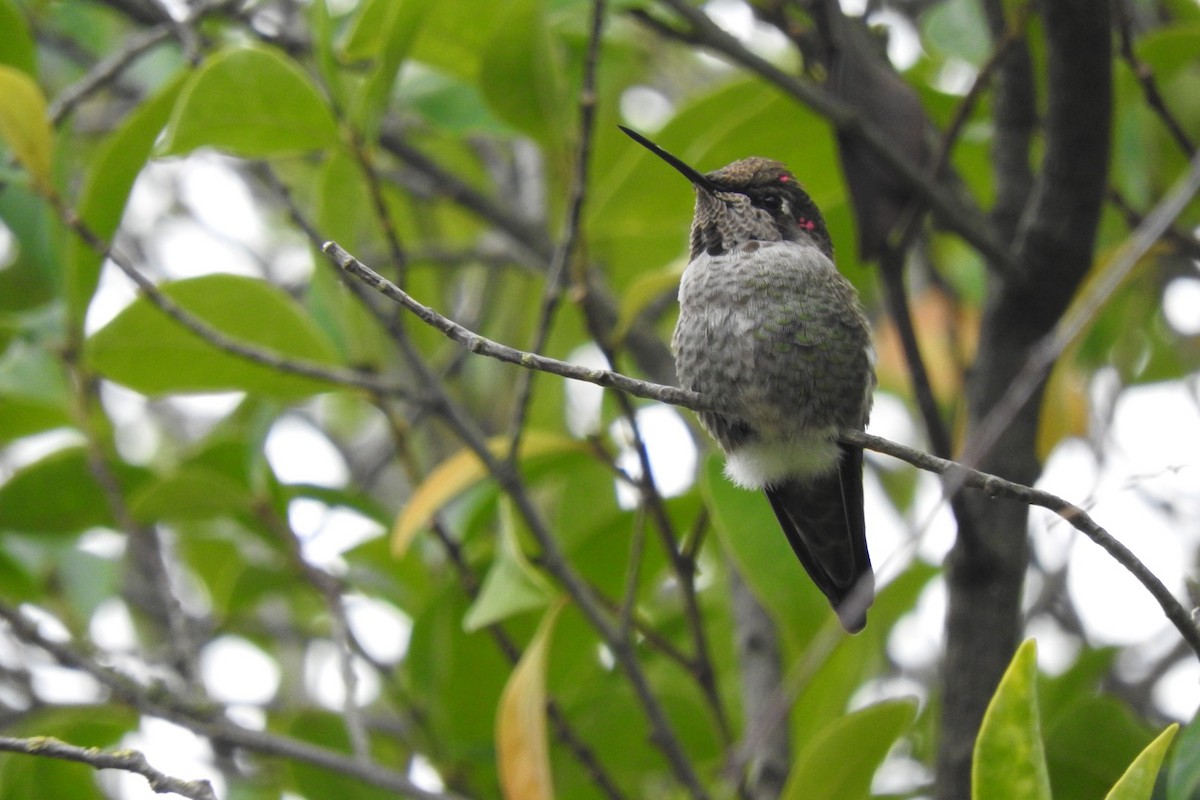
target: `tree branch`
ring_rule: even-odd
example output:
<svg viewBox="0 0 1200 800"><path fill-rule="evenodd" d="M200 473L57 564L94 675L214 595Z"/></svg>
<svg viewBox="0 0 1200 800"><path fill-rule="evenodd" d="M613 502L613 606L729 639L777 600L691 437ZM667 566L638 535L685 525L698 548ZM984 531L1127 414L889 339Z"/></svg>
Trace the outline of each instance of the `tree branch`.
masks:
<svg viewBox="0 0 1200 800"><path fill-rule="evenodd" d="M1108 4L1079 0L1062 0L1039 6L1046 44L1046 84L1045 150L1027 201L1023 204L1013 246L1018 269L993 271L981 325L975 365L967 385L968 435L961 460L1029 486L1041 472L1036 447L1045 371L1025 383L1018 378L1029 366L1039 342L1056 328L1092 265L1110 155L1112 121L1111 32ZM1022 590L1029 563L1028 510L1024 505L993 507L980 495L966 496L973 517L980 521L977 532L960 531L945 565L948 594L943 682L942 732L937 761L937 798L953 800L970 795L972 747L988 702L1022 636ZM1024 158L1019 138L1006 153L1016 159Z"/></svg>
<svg viewBox="0 0 1200 800"><path fill-rule="evenodd" d="M130 36L120 50L107 56L88 71L82 79L63 90L50 104L47 111L50 121L57 127L77 105L105 87L115 82L132 63L161 43L170 40L174 32L174 25L164 22Z"/></svg>
<svg viewBox="0 0 1200 800"><path fill-rule="evenodd" d="M1139 58L1134 49L1132 22L1126 0L1114 0L1113 5L1116 17L1120 55L1133 73L1141 88L1146 105L1158 116L1185 157L1191 158L1197 151L1196 144L1187 133L1181 123L1168 107L1158 87L1158 83L1151 67Z"/></svg>
<svg viewBox="0 0 1200 800"><path fill-rule="evenodd" d="M53 737L39 736L26 738L0 737L0 751L52 758L85 764L97 770L112 769L127 771L145 777L151 789L158 794L174 793L195 800L216 800L216 796L209 781L204 779L187 781L164 774L150 765L142 752L130 749L104 750L92 747L85 748L69 744Z"/></svg>
<svg viewBox="0 0 1200 800"><path fill-rule="evenodd" d="M398 135L384 131L380 139L381 146L423 177L429 188L485 221L502 232L513 245L519 258L532 263L540 271L549 272L553 258L554 246L546 232L522 219L505 206L480 192L451 170L446 169ZM642 370L651 375L674 374L670 353L653 327L638 322L624 335L625 346ZM605 322L605 327L611 328L618 315L618 302L607 288L594 281L585 287L578 302L588 315Z"/></svg>
<svg viewBox="0 0 1200 800"><path fill-rule="evenodd" d="M585 57L578 112L578 138L562 239L556 246L547 271L539 316L531 350L538 353L545 348L569 276L568 267L581 239L583 211L588 191L589 169L595 125L596 97L596 82L606 8L605 0L593 0L588 43ZM516 460L533 396L535 371L523 372L517 384L516 402L509 449L509 460Z"/></svg>
<svg viewBox="0 0 1200 800"><path fill-rule="evenodd" d="M369 764L335 751L299 740L271 733L244 728L223 717L215 705L186 702L160 685L147 687L120 672L101 665L71 645L45 635L20 610L0 601L0 619L4 619L18 638L49 653L62 665L86 673L95 679L118 699L142 712L174 722L214 741L239 747L251 752L299 761L353 777L367 784L390 790L404 797L420 800L466 800L462 796L451 792L435 792L420 788L402 773L374 764Z"/></svg>
<svg viewBox="0 0 1200 800"><path fill-rule="evenodd" d="M1021 407L1033 395L1055 362L1070 343L1080 336L1135 266L1169 230L1200 189L1200 152L1192 158L1188 170L1138 226L1095 280L1090 282L1087 293L1075 300L1050 331L1030 349L1028 355L1014 379L1010 380L988 415L977 427L964 450L963 460L971 464L990 448L1009 426Z"/></svg>
<svg viewBox="0 0 1200 800"><path fill-rule="evenodd" d="M270 349L236 339L219 330L177 303L137 269L125 255L100 237L74 212L66 209L59 209L60 217L90 248L112 262L133 282L152 305L207 343L232 355L284 372L327 382L336 385L366 389L374 393L411 399L412 387L389 382L373 374L322 365L290 358Z"/></svg>
<svg viewBox="0 0 1200 800"><path fill-rule="evenodd" d="M994 118L995 130L990 148L994 166L993 173L996 183L996 198L990 214L998 235L1009 240L1014 236L1033 185L1033 176L1030 164L1030 146L1037 123L1037 114L1032 61L1027 43L1023 37L1025 26L1024 13L1012 21L1006 17L1006 4L998 0L986 0L984 9L992 39L1001 57L995 62ZM1010 45L1001 50L998 44L1009 40Z"/></svg>
<svg viewBox="0 0 1200 800"><path fill-rule="evenodd" d="M341 583L332 575L311 563L305 555L300 537L287 520L280 517L269 503L257 503L252 512L265 528L277 536L298 573L319 593L326 606L330 624L330 637L337 650L338 662L344 695L341 712L342 720L355 759L371 764L370 741L364 717L357 698L358 677L355 671L354 646Z"/></svg>
<svg viewBox="0 0 1200 800"><path fill-rule="evenodd" d="M1134 575L1157 600L1167 616L1200 658L1200 633L1181 604L1136 557L1078 507L1057 496L872 435L847 429L839 432L840 441L898 458L916 467L947 477L952 487L968 487L982 490L989 497L1010 499L1047 508L1060 516L1103 548ZM718 410L718 406L698 393L632 378L610 370L588 368L503 345L473 332L424 305L353 257L332 240L322 248L333 263L407 309L424 322L474 353L515 365L615 389L628 394L694 410Z"/></svg>
<svg viewBox="0 0 1200 800"><path fill-rule="evenodd" d="M554 696L547 695L546 702L547 715L558 739L569 749L601 793L610 800L626 800L626 796L595 752L574 729ZM481 585L480 579L470 564L459 543L452 537L436 516L430 525L433 535L445 552L467 597L473 602L478 598ZM401 464L410 482L417 485L424 477L408 448L408 438L389 414L390 429ZM520 661L522 650L500 621L485 627L496 645L510 665L514 666Z"/></svg>
<svg viewBox="0 0 1200 800"><path fill-rule="evenodd" d="M335 242L325 242L322 249L334 264L407 309L421 320L472 352L527 368L616 389L631 395L697 410L713 410L712 404L706 404L697 393L633 378L609 370L585 367L540 355L519 350L484 337L443 316L433 309L420 303L394 284L352 256Z"/></svg>

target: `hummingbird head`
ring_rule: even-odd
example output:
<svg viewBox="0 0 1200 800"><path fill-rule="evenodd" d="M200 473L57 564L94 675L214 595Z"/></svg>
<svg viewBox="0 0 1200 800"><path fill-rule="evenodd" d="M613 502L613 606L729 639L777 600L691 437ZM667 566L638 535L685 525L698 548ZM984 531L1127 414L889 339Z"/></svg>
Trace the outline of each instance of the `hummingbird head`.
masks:
<svg viewBox="0 0 1200 800"><path fill-rule="evenodd" d="M690 181L698 192L691 238L691 255L694 259L702 251L716 256L750 241L790 241L814 244L832 260L833 246L821 212L790 171L780 162L758 156L742 159L705 175L636 132L621 126L621 130L672 166Z"/></svg>

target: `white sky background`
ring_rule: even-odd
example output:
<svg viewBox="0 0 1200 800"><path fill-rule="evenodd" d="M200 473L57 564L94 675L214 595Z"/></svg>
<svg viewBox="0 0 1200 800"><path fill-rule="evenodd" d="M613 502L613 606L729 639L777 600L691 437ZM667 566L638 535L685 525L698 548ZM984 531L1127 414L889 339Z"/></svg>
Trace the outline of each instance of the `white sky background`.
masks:
<svg viewBox="0 0 1200 800"><path fill-rule="evenodd" d="M1200 378L1123 390L1117 399L1109 440L1100 444L1101 459L1083 441L1066 441L1052 453L1039 486L1077 503L1140 557L1180 598L1200 541ZM200 153L186 160L152 165L137 182L124 223L131 233L152 235L150 257L158 278L177 279L218 272L270 277L284 283L303 282L313 267L303 244L275 242L244 183L226 158ZM1145 666L1143 653L1160 654L1179 639L1147 592L1094 544L1046 511L1034 510L1031 524L1035 556L1048 567L1069 564L1068 590L1092 644L1135 646L1119 664L1131 677ZM903 520L885 496L873 469L897 469L895 461L869 454L866 487L871 552L883 581L895 576L914 556L938 564L953 542L953 525L935 477L922 473L916 506ZM241 723L261 728L263 717L253 706L269 701L282 683L278 664L249 641L228 635L206 646L202 661L203 680L216 699L231 704ZM283 416L266 442L266 458L283 481L342 487L350 476L345 462L317 428L297 416ZM335 572L343 568L340 553L383 531L376 523L348 510L303 500L294 502L289 515L311 561ZM658 480L668 495L687 490L698 461L682 418L674 409L647 407L638 414ZM940 651L946 598L940 578L928 588L915 610L895 627L889 646L900 666L918 671L932 666ZM185 779L209 774L206 746L189 732L165 722L149 719L125 744L142 749L156 768ZM351 622L378 659L392 663L403 657L411 622L395 607L358 595L347 600ZM134 461L149 459L162 436L141 395L108 385L102 397L117 425L122 455ZM1186 720L1200 707L1200 666L1187 661L1160 681L1154 700L1165 713ZM724 25L768 56L783 47L778 33L758 26L745 6L735 0L714 0L706 8ZM1200 272L1197 278L1177 280L1168 290L1164 307L1169 320L1181 334L1200 333ZM107 265L86 322L89 333L104 325L135 297L129 281ZM343 690L336 654L315 648L306 661L307 687L330 708L338 708ZM919 447L921 434L898 398L878 396L870 432ZM136 636L124 606L114 599L97 614L90 632L101 647L133 651ZM668 99L643 86L624 96L621 109L631 124L653 130L673 113ZM95 696L96 688L73 673L45 663L35 669L47 697L77 700ZM1069 664L1074 654L1070 639L1044 620L1032 624L1043 668L1053 671ZM19 466L76 440L52 433L0 451L0 481ZM597 426L600 388L585 384L568 386L568 426L579 434ZM200 420L198 434L231 411L240 394L170 399L182 412ZM127 798L155 798L142 778L108 771L101 780ZM903 66L916 58L916 37L890 17L894 59ZM1101 374L1092 389L1097 400L1112 395L1111 377ZM98 534L83 545L110 552L115 541ZM378 690L363 672L358 691L365 702ZM584 350L577 359L592 364L598 355ZM172 213L176 197L191 216ZM437 777L425 769L422 779L435 786ZM273 252L269 265L255 254ZM0 641L0 661L11 655ZM636 459L622 465L636 470Z"/></svg>

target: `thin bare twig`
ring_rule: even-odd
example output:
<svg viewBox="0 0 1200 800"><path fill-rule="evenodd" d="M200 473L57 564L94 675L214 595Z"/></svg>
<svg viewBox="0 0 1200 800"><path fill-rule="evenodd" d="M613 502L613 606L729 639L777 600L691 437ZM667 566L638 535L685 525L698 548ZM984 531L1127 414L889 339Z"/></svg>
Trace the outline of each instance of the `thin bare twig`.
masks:
<svg viewBox="0 0 1200 800"><path fill-rule="evenodd" d="M210 325L202 319L181 306L138 270L124 254L97 235L78 215L71 211L63 211L60 215L66 223L89 247L116 265L126 276L136 284L140 292L158 309L212 346L238 357L284 372L327 382L334 385L366 389L374 393L412 399L411 387L389 382L369 373L325 366L284 356L273 350L236 339Z"/></svg>
<svg viewBox="0 0 1200 800"><path fill-rule="evenodd" d="M955 485L979 489L990 497L1010 499L1045 508L1055 513L1102 548L1138 580L1148 590L1195 653L1200 659L1200 631L1189 613L1144 563L1096 522L1081 508L1053 494L1004 479L949 460L911 449L879 437L852 430L843 430L840 439L873 451L896 457L914 466L943 476Z"/></svg>
<svg viewBox="0 0 1200 800"><path fill-rule="evenodd" d="M1097 279L1091 282L1083 295L1076 300L1054 327L1030 352L1027 360L1005 394L996 404L964 447L961 459L966 464L976 464L981 455L989 451L1047 374L1050 368L1070 343L1078 337L1135 266L1173 224L1200 188L1200 152L1192 158L1188 172L1181 177L1170 191L1144 219Z"/></svg>
<svg viewBox="0 0 1200 800"><path fill-rule="evenodd" d="M595 126L596 80L606 7L606 0L593 0L588 45L584 61L583 79L579 99L579 140L575 156L568 209L562 239L555 249L547 272L538 323L530 351L539 353L544 349L560 303L568 274L567 268L579 242L582 229L581 222L587 195L591 152ZM508 455L510 460L516 460L533 394L535 371L530 370L520 376L517 386L517 400Z"/></svg>
<svg viewBox="0 0 1200 800"><path fill-rule="evenodd" d="M1190 159L1196 152L1196 145L1175 116L1166 105L1151 67L1138 57L1134 48L1132 22L1126 0L1116 0L1113 5L1116 19L1120 54L1133 73L1140 87L1147 106L1158 116L1184 155Z"/></svg>
<svg viewBox="0 0 1200 800"><path fill-rule="evenodd" d="M946 423L939 410L913 324L910 301L904 279L903 262L921 229L927 205L915 199L909 203L904 215L889 236L887 246L882 257L880 271L889 312L894 321L899 340L908 366L918 410L924 422L932 451L939 456L948 457L952 456L952 440ZM970 115L1006 54L1020 35L1029 6L1023 6L1019 20L1007 29L1004 36L995 44L989 58L980 70L970 90L958 105L953 118L943 134L929 174L931 180L936 180L946 167L954 147ZM955 517L960 525L971 525L966 509L952 502Z"/></svg>
<svg viewBox="0 0 1200 800"><path fill-rule="evenodd" d="M417 301L397 286L352 256L335 242L326 242L322 249L335 265L356 277L388 298L402 305L424 322L475 353L520 366L616 389L632 395L698 410L713 410L694 392L636 379L605 369L590 368L519 350L496 342L467 329Z"/></svg>
<svg viewBox="0 0 1200 800"><path fill-rule="evenodd" d="M86 462L90 473L101 489L110 513L119 530L126 535L134 578L142 608L165 635L170 664L191 692L203 692L198 676L199 644L193 637L191 623L172 584L171 563L164 551L164 545L159 530L135 519L127 504L125 490L113 466L113 461L94 423L98 406L97 381L79 362L77 350L73 350L64 357L72 383L75 422L85 438Z"/></svg>
<svg viewBox="0 0 1200 800"><path fill-rule="evenodd" d="M512 500L518 513L523 517L540 549L540 563L561 585L611 652L628 680L649 723L651 740L663 755L677 780L695 800L707 800L709 795L638 659L637 648L633 641L622 637L606 609L597 602L585 580L574 570L510 460L497 458L488 445L486 438L468 414L450 397L425 361L405 339L400 344L418 380L429 388L442 419L480 461L485 469ZM359 262L333 241L321 247L335 265L355 275L453 339L463 334L475 345L467 347L486 346L497 352L520 353L479 336L416 301L402 289ZM544 364L574 369L578 368L555 359L533 356ZM583 370L587 372L617 375L606 370ZM627 382L634 381L619 375Z"/></svg>
<svg viewBox="0 0 1200 800"><path fill-rule="evenodd" d="M390 256L398 278L397 283L403 286L409 261L407 253L401 242L386 201L381 182L363 142L355 131L352 141L352 150L367 185L374 215L381 229L388 246Z"/></svg>
<svg viewBox="0 0 1200 800"><path fill-rule="evenodd" d="M151 766L142 752L130 749L110 750L72 745L53 737L39 736L26 738L0 737L0 751L52 758L85 764L97 770L114 769L129 772L143 776L155 793L164 794L174 793L195 800L216 800L216 796L209 781L203 779L187 781L167 775Z"/></svg>
<svg viewBox="0 0 1200 800"><path fill-rule="evenodd" d="M1004 497L1051 509L1099 545L1136 577L1163 608L1165 614L1200 658L1200 633L1182 605L1146 566L1082 510L1062 498L878 437L851 430L841 430L839 440L902 459L912 465L945 476L947 495L964 486L980 489L991 497ZM471 352L521 366L596 384L636 396L697 410L714 410L718 407L697 393L640 380L607 370L587 368L502 345L466 329L419 302L362 264L334 242L327 242L323 250L339 266L397 302L448 337L466 346ZM1141 246L1149 247L1161 232L1157 227L1167 225L1200 186L1200 156L1187 180L1181 182L1147 220L1147 225L1114 262L1118 266L1128 259L1136 260ZM1087 308L1098 297L1108 297L1101 289L1111 281L1102 279L1100 292L1091 294L1081 310L1063 319L1092 318ZM1112 279L1118 271L1111 268L1105 278Z"/></svg>
<svg viewBox="0 0 1200 800"><path fill-rule="evenodd" d="M367 764L338 752L285 736L244 728L223 717L216 705L187 702L158 685L148 687L117 671L101 665L74 646L46 636L22 612L6 603L0 602L0 614L18 638L47 652L61 664L88 674L123 702L141 711L176 723L214 741L242 748L248 751L307 763L355 778L365 783L386 789L415 800L466 800L462 796L451 792L434 792L417 787L406 775L376 764Z"/></svg>
<svg viewBox="0 0 1200 800"><path fill-rule="evenodd" d="M1191 259L1200 260L1200 240L1192 233L1182 230L1176 225L1172 225L1163 235L1165 241ZM1128 227L1132 230L1137 228L1143 224L1144 217L1129 201L1120 190L1114 187L1110 187L1108 197L1109 201L1124 218Z"/></svg>
<svg viewBox="0 0 1200 800"><path fill-rule="evenodd" d="M150 15L158 21L145 17L135 20L151 27L130 35L119 50L110 54L92 66L84 77L61 92L48 107L48 117L56 127L80 103L100 90L117 82L123 72L142 56L160 44L173 38L179 41L184 51L185 60L194 65L198 63L198 36L194 29L195 24L208 14L237 4L241 0L202 0L192 5L184 19L176 20L164 7L159 15ZM130 14L129 7L121 7L121 12Z"/></svg>
<svg viewBox="0 0 1200 800"><path fill-rule="evenodd" d="M555 699L547 698L547 713L556 735L588 773L592 781L609 800L623 800L625 795L591 748L576 731ZM468 596L474 599L479 589L479 582L458 545L435 520L434 527L435 536L445 549ZM315 246L320 247L322 242L313 226L294 201L289 190L268 166L263 164L263 174L270 187L283 198L292 218ZM389 421L402 467L415 485L421 478L420 468L407 447L407 437L395 415L386 412L385 404L388 395L380 393L375 396ZM396 330L397 318L386 319L381 310L366 301L364 294L369 291L360 281L349 279L339 272L344 282L382 326L397 338L402 335ZM487 628L497 646L511 664L517 664L521 655L521 650L504 628L498 624ZM414 366L419 372L425 365L414 362ZM415 359L417 354L409 353L410 359Z"/></svg>
<svg viewBox="0 0 1200 800"><path fill-rule="evenodd" d="M732 741L732 729L720 695L696 588L695 576L696 568L694 559L683 551L654 476L649 454L634 407L626 395L618 393L616 399L628 424L640 467L640 475L634 483L660 534L662 545L682 594L684 614L693 643L694 654L687 664L713 712L722 740L727 743ZM605 348L605 354L611 366L615 364L614 355Z"/></svg>
<svg viewBox="0 0 1200 800"><path fill-rule="evenodd" d="M268 504L262 503L255 510L256 517L282 541L295 567L309 584L320 594L328 610L330 621L330 637L337 651L344 696L342 706L343 722L355 759L371 764L370 742L365 721L357 697L358 680L355 670L354 648L341 585L333 576L309 562L304 553L301 541L295 531L287 521L280 518Z"/></svg>
<svg viewBox="0 0 1200 800"><path fill-rule="evenodd" d="M80 80L64 89L50 104L47 110L51 123L56 126L81 102L96 92L116 81L124 70L140 57L158 45L172 38L175 26L170 23L160 23L149 29L131 34L118 51L107 56L99 62Z"/></svg>
<svg viewBox="0 0 1200 800"><path fill-rule="evenodd" d="M618 610L618 631L623 638L630 638L634 625L636 603L645 543L645 529L647 523L644 510L639 508L639 512L635 515L624 589Z"/></svg>

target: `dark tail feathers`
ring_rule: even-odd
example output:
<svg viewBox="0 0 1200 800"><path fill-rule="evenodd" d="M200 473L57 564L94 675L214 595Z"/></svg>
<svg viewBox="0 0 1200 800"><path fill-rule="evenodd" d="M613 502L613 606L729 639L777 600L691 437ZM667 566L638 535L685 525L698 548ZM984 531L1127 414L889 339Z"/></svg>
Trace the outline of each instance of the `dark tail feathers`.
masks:
<svg viewBox="0 0 1200 800"><path fill-rule="evenodd" d="M838 471L814 479L786 481L765 489L768 499L793 550L812 579L829 600L845 629L854 634L866 625L866 612L874 599L874 578L866 543L862 479L862 449L840 445L841 455Z"/></svg>

